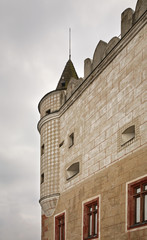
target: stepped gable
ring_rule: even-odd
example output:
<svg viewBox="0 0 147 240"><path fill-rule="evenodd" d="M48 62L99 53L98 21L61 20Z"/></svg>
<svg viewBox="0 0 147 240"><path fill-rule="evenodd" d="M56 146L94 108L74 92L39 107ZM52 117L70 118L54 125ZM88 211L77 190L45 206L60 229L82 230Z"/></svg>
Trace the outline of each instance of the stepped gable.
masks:
<svg viewBox="0 0 147 240"><path fill-rule="evenodd" d="M57 86L56 90L68 89L67 88L68 84L71 78L78 79L78 75L77 74L74 66L71 60L69 59L67 63L66 64L60 79Z"/></svg>

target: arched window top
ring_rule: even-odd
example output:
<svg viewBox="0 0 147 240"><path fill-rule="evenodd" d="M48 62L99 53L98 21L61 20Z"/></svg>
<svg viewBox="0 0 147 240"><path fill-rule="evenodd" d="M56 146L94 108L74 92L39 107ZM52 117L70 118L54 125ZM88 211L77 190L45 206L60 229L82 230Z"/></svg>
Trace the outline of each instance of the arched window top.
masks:
<svg viewBox="0 0 147 240"><path fill-rule="evenodd" d="M79 162L75 162L77 163L73 163L72 165L67 168L66 173L66 179L69 180L70 179L79 173Z"/></svg>
<svg viewBox="0 0 147 240"><path fill-rule="evenodd" d="M125 145L127 143L135 138L135 125L133 125L129 127L122 132L122 142L121 146Z"/></svg>

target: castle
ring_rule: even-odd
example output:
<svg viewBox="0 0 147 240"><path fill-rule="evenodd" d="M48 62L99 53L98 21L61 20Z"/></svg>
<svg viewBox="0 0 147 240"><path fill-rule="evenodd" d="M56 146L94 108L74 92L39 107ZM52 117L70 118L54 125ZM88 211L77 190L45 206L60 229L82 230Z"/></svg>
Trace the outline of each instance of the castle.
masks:
<svg viewBox="0 0 147 240"><path fill-rule="evenodd" d="M40 203L42 211L42 240L136 240L147 240L147 125L146 102L147 98L145 86L147 81L147 0L138 0L134 11L128 7L121 15L121 38L115 37L108 42L100 41L96 48L92 59L87 58L84 62L84 78L79 78L77 74L71 59L68 60L55 90L46 94L39 103L40 120L38 126L41 139L40 184Z"/></svg>

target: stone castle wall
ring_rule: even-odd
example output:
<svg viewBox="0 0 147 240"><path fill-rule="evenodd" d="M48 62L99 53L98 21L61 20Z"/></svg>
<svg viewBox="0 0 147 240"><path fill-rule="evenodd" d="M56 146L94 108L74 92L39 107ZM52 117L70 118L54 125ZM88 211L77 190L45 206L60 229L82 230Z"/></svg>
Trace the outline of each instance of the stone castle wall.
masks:
<svg viewBox="0 0 147 240"><path fill-rule="evenodd" d="M137 149L143 146L147 142L146 127L146 121L145 117L146 113L146 69L147 63L146 56L147 46L146 42L147 34L147 27L145 26L139 33L121 52L108 66L102 73L98 75L92 83L60 118L60 138L62 142L64 139L64 144L60 149L60 173L60 191L62 192L84 180L90 176L128 155ZM131 143L124 147L121 147L121 131L129 125L135 125L136 131L136 138ZM79 175L70 181L66 181L66 167L75 161L80 161L81 167ZM69 149L68 145L69 134L74 132L75 139L74 146Z"/></svg>
<svg viewBox="0 0 147 240"><path fill-rule="evenodd" d="M39 104L39 109L41 116L38 127L41 137L41 165L40 175L41 177L40 190L40 202L42 209L42 240L51 240L55 239L55 215L65 212L66 240L79 240L83 239L83 203L94 197L99 196L100 200L100 221L99 226L100 236L98 240L119 240L145 240L147 237L146 226L138 230L140 231L128 231L126 227L127 223L127 183L143 176L147 173L146 149L147 139L146 111L147 107L146 101L147 65L147 36L146 15L147 1L139 0L136 6L135 12L129 8L122 13L121 31L122 39L114 38L107 44L101 40L98 44L92 59L86 59L84 65L84 79L72 79L69 83L67 90L57 90L49 93L43 97ZM73 174L78 162L78 167L77 174ZM131 131L132 138L128 138ZM71 136L74 136L71 143ZM129 134L125 134L128 130Z"/></svg>
<svg viewBox="0 0 147 240"><path fill-rule="evenodd" d="M82 240L83 224L82 226L83 218L83 209L82 211L83 202L87 201L90 198L95 198L96 196L100 196L100 238L98 239L105 240L147 240L147 228L143 228L137 231L127 231L127 198L126 200L127 192L127 183L147 174L146 160L147 152L147 148L140 149L142 150L137 151L126 157L124 157L123 161L118 161L114 164L110 166L95 174L83 182L73 187L61 194L59 202L57 207L55 211L55 215L61 213L66 209L66 218L65 222L66 228L66 240ZM52 240L54 239L54 233L55 229L54 222L54 215L47 220L46 221L46 228L48 225L48 230L45 231L43 240L47 239Z"/></svg>

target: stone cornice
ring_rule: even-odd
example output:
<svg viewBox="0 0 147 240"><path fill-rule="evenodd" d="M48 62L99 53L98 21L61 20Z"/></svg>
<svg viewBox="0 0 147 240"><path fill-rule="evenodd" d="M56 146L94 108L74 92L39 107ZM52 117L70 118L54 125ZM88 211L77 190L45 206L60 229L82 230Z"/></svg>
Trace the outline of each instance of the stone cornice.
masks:
<svg viewBox="0 0 147 240"><path fill-rule="evenodd" d="M51 120L52 120L56 119L60 117L60 111L55 111L57 112L51 113L49 114L40 119L37 126L38 131L40 132L42 126L47 122Z"/></svg>

